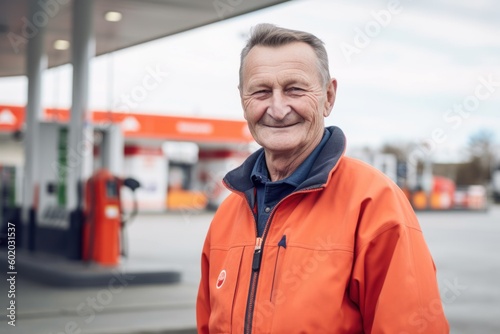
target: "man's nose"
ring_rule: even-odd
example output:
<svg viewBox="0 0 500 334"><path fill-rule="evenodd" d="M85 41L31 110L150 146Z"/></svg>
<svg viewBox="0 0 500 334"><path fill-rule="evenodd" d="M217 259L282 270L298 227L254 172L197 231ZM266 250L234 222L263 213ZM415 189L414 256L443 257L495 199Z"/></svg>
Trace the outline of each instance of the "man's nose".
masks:
<svg viewBox="0 0 500 334"><path fill-rule="evenodd" d="M281 120L285 118L287 114L291 112L291 107L289 106L287 101L286 96L284 96L283 92L275 90L272 95L269 107L268 106L267 112L273 119L277 120Z"/></svg>

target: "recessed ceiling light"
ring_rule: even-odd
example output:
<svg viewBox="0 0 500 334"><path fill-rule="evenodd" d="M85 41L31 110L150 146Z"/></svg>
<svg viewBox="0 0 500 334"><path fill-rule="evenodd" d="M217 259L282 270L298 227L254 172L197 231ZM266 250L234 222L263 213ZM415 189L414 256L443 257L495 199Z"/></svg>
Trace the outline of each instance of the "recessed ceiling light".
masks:
<svg viewBox="0 0 500 334"><path fill-rule="evenodd" d="M65 50L69 49L70 45L70 42L66 40L56 40L53 45L56 50Z"/></svg>
<svg viewBox="0 0 500 334"><path fill-rule="evenodd" d="M122 19L122 15L120 12L112 11L107 11L105 15L105 19L110 22L118 22Z"/></svg>

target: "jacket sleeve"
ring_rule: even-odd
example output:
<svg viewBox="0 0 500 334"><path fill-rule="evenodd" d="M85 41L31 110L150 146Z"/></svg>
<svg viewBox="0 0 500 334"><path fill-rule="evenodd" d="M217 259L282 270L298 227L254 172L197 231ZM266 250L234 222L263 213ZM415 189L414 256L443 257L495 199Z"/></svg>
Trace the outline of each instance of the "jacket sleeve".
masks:
<svg viewBox="0 0 500 334"><path fill-rule="evenodd" d="M361 205L356 239L355 258L349 293L352 300L359 306L363 319L364 333L380 334L399 333L427 333L440 334L449 333L449 326L443 310L437 283L435 266L412 208L399 189L389 187L378 192L376 198L366 198Z"/></svg>
<svg viewBox="0 0 500 334"><path fill-rule="evenodd" d="M202 253L201 262L201 279L200 281L197 299L196 306L197 333L202 334L209 334L209 321L211 310L210 300L209 281L209 256L210 248L209 243L210 235L210 231L209 231L206 238L203 249Z"/></svg>

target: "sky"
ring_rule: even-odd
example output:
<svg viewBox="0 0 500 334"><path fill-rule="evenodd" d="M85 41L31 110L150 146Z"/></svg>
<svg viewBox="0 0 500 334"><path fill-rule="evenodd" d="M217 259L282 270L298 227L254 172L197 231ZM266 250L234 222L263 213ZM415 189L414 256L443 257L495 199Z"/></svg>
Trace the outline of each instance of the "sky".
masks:
<svg viewBox="0 0 500 334"><path fill-rule="evenodd" d="M237 88L238 80L239 55L251 27L262 22L274 23L279 26L311 32L324 41L330 58L330 73L338 82L337 99L332 113L326 120L326 125L340 126L347 136L348 147L380 147L386 143L426 143L433 154L446 160L462 156L470 135L485 130L494 132L496 144L500 142L500 3L496 0L393 0L387 1L361 0L357 1L297 0L185 32L93 59L92 66L89 108L104 110L129 110L137 112L203 117L244 119ZM45 107L68 108L71 103L71 66L63 66L47 71L44 77L43 99ZM0 104L26 104L26 79L22 77L0 79ZM143 82L148 75L155 78L145 91Z"/></svg>

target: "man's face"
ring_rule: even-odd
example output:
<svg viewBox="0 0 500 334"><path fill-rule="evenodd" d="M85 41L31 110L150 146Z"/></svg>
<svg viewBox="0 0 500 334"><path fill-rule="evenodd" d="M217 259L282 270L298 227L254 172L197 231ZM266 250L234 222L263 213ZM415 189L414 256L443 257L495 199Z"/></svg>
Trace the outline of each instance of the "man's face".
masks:
<svg viewBox="0 0 500 334"><path fill-rule="evenodd" d="M240 91L244 115L254 139L270 153L281 154L299 154L313 149L312 145L317 145L324 131L324 118L330 114L335 98L336 83L334 79L326 85L321 82L318 66L318 61L313 49L306 43L297 42L277 47L256 46L251 49L246 58L243 65L243 79Z"/></svg>

